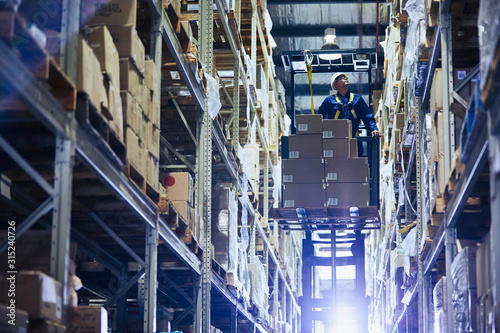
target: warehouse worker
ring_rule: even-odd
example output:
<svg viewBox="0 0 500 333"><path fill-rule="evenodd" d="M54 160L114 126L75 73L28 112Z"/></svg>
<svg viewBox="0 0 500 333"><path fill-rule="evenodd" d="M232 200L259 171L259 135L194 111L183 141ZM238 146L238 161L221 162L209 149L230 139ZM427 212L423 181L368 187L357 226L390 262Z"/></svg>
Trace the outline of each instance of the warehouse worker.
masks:
<svg viewBox="0 0 500 333"><path fill-rule="evenodd" d="M319 108L319 113L323 115L323 119L349 119L352 123L352 137L354 138L358 136L360 120L362 120L366 127L369 135L375 138L380 138L381 134L378 130L376 122L373 113L361 96L355 93L349 92L349 80L347 74L343 73L335 73L331 79L331 86L334 91L334 94L327 97ZM360 156L362 153L362 149L360 151Z"/></svg>

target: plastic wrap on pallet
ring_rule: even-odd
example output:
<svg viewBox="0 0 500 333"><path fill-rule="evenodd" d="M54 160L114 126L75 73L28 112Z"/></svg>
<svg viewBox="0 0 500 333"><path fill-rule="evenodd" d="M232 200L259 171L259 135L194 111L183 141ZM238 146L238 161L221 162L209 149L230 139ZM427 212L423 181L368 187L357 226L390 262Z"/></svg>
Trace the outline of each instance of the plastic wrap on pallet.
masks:
<svg viewBox="0 0 500 333"><path fill-rule="evenodd" d="M228 272L237 273L238 265L238 204L233 194L230 201L228 209L230 218L229 219L229 259Z"/></svg>
<svg viewBox="0 0 500 333"><path fill-rule="evenodd" d="M385 56L388 61L388 65L386 75L386 87L392 87L393 73L397 72L396 71L397 62L395 58L396 52L396 39L397 29L395 26L391 26L390 29L386 29L386 42L381 44L384 49ZM390 108L391 104L391 99L392 89L385 89L386 94L384 98L385 106Z"/></svg>
<svg viewBox="0 0 500 333"><path fill-rule="evenodd" d="M254 263L248 264L248 269L250 274L251 288L251 293L250 291L251 298L254 303L259 309L259 316L266 314L268 309L269 287L267 281L264 267L259 258L257 256Z"/></svg>
<svg viewBox="0 0 500 333"><path fill-rule="evenodd" d="M421 147L425 148L423 154L424 158L422 158L423 166L422 171L423 169L423 174L421 178L421 182L423 183L423 189L424 193L429 194L429 176L428 159L424 156L427 156L427 147L426 143L427 143L425 135L423 136ZM424 206L424 226L430 219L431 208L430 207L430 200L429 195L425 195ZM425 236L423 236L423 239L420 245L420 250L422 250L425 244Z"/></svg>
<svg viewBox="0 0 500 333"><path fill-rule="evenodd" d="M249 291L251 290L251 284L247 261L247 254L246 250L240 248L238 251L238 278L241 285L240 296L243 300L245 304L248 304L250 297Z"/></svg>
<svg viewBox="0 0 500 333"><path fill-rule="evenodd" d="M245 53L244 55L244 59L245 65L247 69L246 76L247 82L251 83L255 83L256 73L256 69L249 55Z"/></svg>
<svg viewBox="0 0 500 333"><path fill-rule="evenodd" d="M266 9L264 12L264 19L265 27L267 31L271 31L273 26L272 19L270 15L268 10Z"/></svg>
<svg viewBox="0 0 500 333"><path fill-rule="evenodd" d="M434 315L434 333L447 333L448 331L447 303L447 279L444 275L436 284L433 291Z"/></svg>
<svg viewBox="0 0 500 333"><path fill-rule="evenodd" d="M384 221L390 222L392 213L394 206L395 201L395 197L393 189L393 160L390 160L385 166L383 160L380 162L381 166L380 181L381 187L380 191L382 195L380 197L385 198L385 206L384 217L385 217Z"/></svg>
<svg viewBox="0 0 500 333"><path fill-rule="evenodd" d="M273 167L273 175L274 185L272 194L273 200L274 198L273 208L278 208L279 206L281 190L282 186L281 179L282 175L281 174L281 169L280 165L276 165L274 166Z"/></svg>
<svg viewBox="0 0 500 333"><path fill-rule="evenodd" d="M251 184L254 191L257 192L259 188L260 176L260 146L255 143L249 143L244 146L244 148L246 159L246 164L248 172L248 178Z"/></svg>
<svg viewBox="0 0 500 333"><path fill-rule="evenodd" d="M401 245L404 251L404 259L403 257L404 268L406 275L410 276L411 272L411 266L410 257L413 257L417 255L417 228L413 228L402 241Z"/></svg>
<svg viewBox="0 0 500 333"><path fill-rule="evenodd" d="M451 266L451 274L453 286L452 301L454 309L454 322L455 332L475 332L477 312L476 311L477 298L476 267L476 247L465 247L462 251L457 254Z"/></svg>
<svg viewBox="0 0 500 333"><path fill-rule="evenodd" d="M222 106L220 100L219 87L217 82L215 78L214 78L209 74L205 72L205 76L207 80L207 89L208 107L208 111L211 118L214 120Z"/></svg>
<svg viewBox="0 0 500 333"><path fill-rule="evenodd" d="M480 54L480 77L483 78L480 83L481 91L484 87L488 73L496 51L499 47L500 35L500 19L498 14L500 11L500 1L496 0L481 0L480 4L478 16L479 48Z"/></svg>

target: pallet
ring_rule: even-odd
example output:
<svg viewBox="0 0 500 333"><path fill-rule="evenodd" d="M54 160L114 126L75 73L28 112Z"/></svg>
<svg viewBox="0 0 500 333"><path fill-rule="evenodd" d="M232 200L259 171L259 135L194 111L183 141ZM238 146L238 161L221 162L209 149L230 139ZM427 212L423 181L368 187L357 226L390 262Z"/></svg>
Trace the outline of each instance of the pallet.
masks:
<svg viewBox="0 0 500 333"><path fill-rule="evenodd" d="M99 112L95 106L91 102L87 94L85 93L78 93L77 106L75 116L82 127L94 138L98 141L98 146L111 160L120 170L124 168L126 160L126 147L120 138L116 135L114 131L109 125L108 120L103 113Z"/></svg>
<svg viewBox="0 0 500 333"><path fill-rule="evenodd" d="M145 178L142 174L131 162L127 160L125 166L123 170L125 174L134 185L157 207L160 208L160 214L165 214L162 211L161 206L165 211L165 207L162 204L161 196L159 190L150 184ZM168 213L168 207L167 210L167 215Z"/></svg>
<svg viewBox="0 0 500 333"><path fill-rule="evenodd" d="M0 38L6 40L18 54L20 59L33 74L35 78L40 80L46 84L54 96L65 110L71 111L76 108L77 100L76 86L66 75L53 58L38 42L31 33L25 20L21 15L8 11L0 11ZM9 107L18 107L23 104L15 103Z"/></svg>

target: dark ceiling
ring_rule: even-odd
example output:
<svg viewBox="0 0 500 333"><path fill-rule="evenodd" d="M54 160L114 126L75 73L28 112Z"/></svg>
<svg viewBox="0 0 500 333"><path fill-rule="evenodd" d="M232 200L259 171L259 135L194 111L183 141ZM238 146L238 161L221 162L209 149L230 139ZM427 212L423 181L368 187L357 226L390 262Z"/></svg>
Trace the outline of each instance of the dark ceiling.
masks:
<svg viewBox="0 0 500 333"><path fill-rule="evenodd" d="M267 8L272 21L272 27L271 34L277 46L273 49L273 57L276 68L276 73L287 91L287 107L290 107L290 73L284 71L281 56L282 51L295 50L319 50L324 43L324 33L326 28L335 28L338 44L341 49L375 48L377 44L377 24L378 26L378 43L385 39L385 30L389 21L388 3L384 2L377 4L376 0L362 1L354 0L350 1L320 0L303 1L297 0L267 0ZM315 96L315 100L321 100L329 94L329 75L313 80L313 89ZM305 100L309 94L309 88L307 78L296 80L297 96L302 94ZM356 76L350 81L358 86L364 94L368 94L366 77ZM365 82L354 82L359 78ZM382 48L379 46L379 54L382 54ZM377 6L379 14L377 17Z"/></svg>

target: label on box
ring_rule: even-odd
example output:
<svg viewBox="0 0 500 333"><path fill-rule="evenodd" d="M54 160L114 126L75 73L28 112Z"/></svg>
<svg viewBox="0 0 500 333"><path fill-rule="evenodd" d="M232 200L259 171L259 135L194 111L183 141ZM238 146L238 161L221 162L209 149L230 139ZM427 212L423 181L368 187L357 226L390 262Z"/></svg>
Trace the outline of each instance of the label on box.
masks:
<svg viewBox="0 0 500 333"><path fill-rule="evenodd" d="M308 131L308 124L305 124L301 123L303 124L298 124L298 131Z"/></svg>
<svg viewBox="0 0 500 333"><path fill-rule="evenodd" d="M285 200L284 205L284 207L294 207L294 200Z"/></svg>
<svg viewBox="0 0 500 333"><path fill-rule="evenodd" d="M328 173L327 176L327 180L337 180L337 173Z"/></svg>
<svg viewBox="0 0 500 333"><path fill-rule="evenodd" d="M459 80L463 80L466 76L467 74L465 70L457 70L457 79Z"/></svg>
<svg viewBox="0 0 500 333"><path fill-rule="evenodd" d="M333 131L323 131L323 138L333 138Z"/></svg>
<svg viewBox="0 0 500 333"><path fill-rule="evenodd" d="M328 198L328 200L327 205L330 206L337 206L338 204L338 198Z"/></svg>
<svg viewBox="0 0 500 333"><path fill-rule="evenodd" d="M283 178L283 182L293 182L293 175L284 175Z"/></svg>
<svg viewBox="0 0 500 333"><path fill-rule="evenodd" d="M324 150L324 154L323 154L325 158L329 157L333 157L333 150Z"/></svg>
<svg viewBox="0 0 500 333"><path fill-rule="evenodd" d="M289 154L289 158L299 158L299 151L290 151Z"/></svg>

